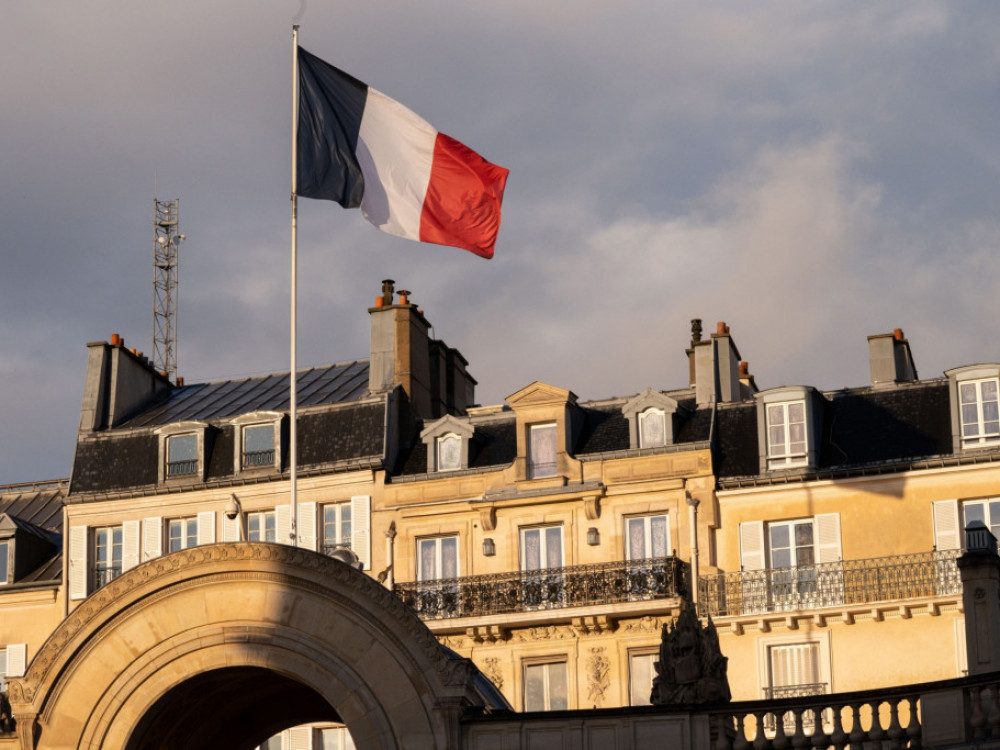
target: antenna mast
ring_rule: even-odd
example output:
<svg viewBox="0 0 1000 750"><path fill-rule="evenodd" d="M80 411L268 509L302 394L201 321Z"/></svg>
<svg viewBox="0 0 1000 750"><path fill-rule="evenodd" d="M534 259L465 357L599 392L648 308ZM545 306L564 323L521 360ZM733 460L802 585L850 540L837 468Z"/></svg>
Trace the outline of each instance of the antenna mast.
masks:
<svg viewBox="0 0 1000 750"><path fill-rule="evenodd" d="M186 237L179 233L179 200L159 200L154 197L154 285L153 334L153 366L171 380L177 380L177 309L178 287L178 246Z"/></svg>

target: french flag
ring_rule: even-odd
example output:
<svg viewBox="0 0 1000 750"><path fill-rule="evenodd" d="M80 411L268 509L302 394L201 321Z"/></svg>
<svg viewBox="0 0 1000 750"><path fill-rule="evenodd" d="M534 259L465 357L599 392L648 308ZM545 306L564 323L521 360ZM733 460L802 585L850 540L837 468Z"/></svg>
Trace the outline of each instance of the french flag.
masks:
<svg viewBox="0 0 1000 750"><path fill-rule="evenodd" d="M298 51L299 89L296 192L298 196L336 201L345 208L360 207L366 219L383 231L408 239L463 248L485 258L492 258L502 215L500 211L508 170L491 163L461 143L442 133L404 106L299 47Z"/></svg>

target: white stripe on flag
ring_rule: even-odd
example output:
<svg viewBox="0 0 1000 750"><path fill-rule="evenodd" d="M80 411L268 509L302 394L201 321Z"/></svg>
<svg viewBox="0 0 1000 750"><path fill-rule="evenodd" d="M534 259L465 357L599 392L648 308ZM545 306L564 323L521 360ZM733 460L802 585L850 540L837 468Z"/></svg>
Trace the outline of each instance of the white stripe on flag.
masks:
<svg viewBox="0 0 1000 750"><path fill-rule="evenodd" d="M356 153L365 181L365 188L361 209L366 219L383 231L409 239L419 240L423 205L431 174L437 130L410 110L370 86L362 120Z"/></svg>

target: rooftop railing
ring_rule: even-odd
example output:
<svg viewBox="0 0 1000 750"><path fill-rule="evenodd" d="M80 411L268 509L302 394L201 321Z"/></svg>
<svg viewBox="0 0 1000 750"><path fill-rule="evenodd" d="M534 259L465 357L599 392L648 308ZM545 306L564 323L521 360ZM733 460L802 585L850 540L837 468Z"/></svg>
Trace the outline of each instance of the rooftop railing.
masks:
<svg viewBox="0 0 1000 750"><path fill-rule="evenodd" d="M717 617L757 614L960 594L962 589L956 560L961 550L949 550L866 559L842 561L797 567L723 573L701 576L699 580L699 614Z"/></svg>
<svg viewBox="0 0 1000 750"><path fill-rule="evenodd" d="M687 593L688 566L674 556L608 563L402 583L395 583L395 593L423 619L437 619L535 611L580 606L681 597Z"/></svg>

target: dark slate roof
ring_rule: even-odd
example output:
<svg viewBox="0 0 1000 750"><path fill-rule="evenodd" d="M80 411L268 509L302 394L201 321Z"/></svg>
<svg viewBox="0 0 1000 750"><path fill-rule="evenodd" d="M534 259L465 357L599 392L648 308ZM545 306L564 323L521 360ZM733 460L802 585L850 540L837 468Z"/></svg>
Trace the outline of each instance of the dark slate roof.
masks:
<svg viewBox="0 0 1000 750"><path fill-rule="evenodd" d="M62 533L62 515L63 501L68 489L68 480L56 480L58 481L0 486L0 512L45 530L57 533Z"/></svg>
<svg viewBox="0 0 1000 750"><path fill-rule="evenodd" d="M20 579L19 583L35 583L60 581L62 577L62 553L58 552L48 561L27 575Z"/></svg>
<svg viewBox="0 0 1000 750"><path fill-rule="evenodd" d="M174 387L121 425L91 434L81 434L77 442L72 481L73 495L143 491L156 486L159 475L159 440L155 428L182 421L197 421L209 424L205 434L206 483L241 481L234 473L235 429L229 420L240 415L258 411L288 412L289 406L289 377L281 373L260 377ZM368 392L369 362L365 360L303 370L298 373L298 467L303 472L337 464L380 460L384 453L387 398L370 399ZM287 421L281 443L287 448ZM260 480L262 474L254 473L251 479Z"/></svg>
<svg viewBox="0 0 1000 750"><path fill-rule="evenodd" d="M866 387L825 393L822 405L822 428L816 472L846 472L872 466L903 465L933 457L949 456L953 453L948 381L934 380L881 389ZM717 418L717 440L715 444L715 467L720 479L760 475L757 411L754 401L734 405L720 405Z"/></svg>
<svg viewBox="0 0 1000 750"><path fill-rule="evenodd" d="M289 409L289 376L287 372L252 378L187 385L170 389L163 399L136 415L120 426L126 428L159 426L189 420L207 421L230 418L254 411L285 411ZM297 381L297 400L299 408L349 402L364 398L368 391L368 360L363 360L298 371Z"/></svg>
<svg viewBox="0 0 1000 750"><path fill-rule="evenodd" d="M581 457L589 455L630 450L628 421L622 413L622 407L626 400L615 401L581 405L582 426L573 450L574 456ZM513 412L504 412L503 417L493 417L483 422L473 421L474 437L470 446L469 469L509 466L516 459L516 420ZM712 416L711 409L695 410L694 401L682 404L689 410L689 415L679 429L675 444L690 443L709 440ZM413 445L399 457L396 474L405 476L427 473L427 448L417 437Z"/></svg>

